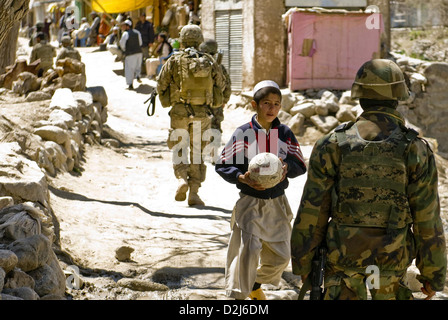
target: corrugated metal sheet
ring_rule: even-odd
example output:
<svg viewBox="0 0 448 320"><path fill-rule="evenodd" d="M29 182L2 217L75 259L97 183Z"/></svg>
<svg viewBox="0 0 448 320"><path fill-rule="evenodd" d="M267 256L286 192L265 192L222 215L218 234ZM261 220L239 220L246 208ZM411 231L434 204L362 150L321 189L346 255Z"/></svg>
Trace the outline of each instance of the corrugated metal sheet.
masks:
<svg viewBox="0 0 448 320"><path fill-rule="evenodd" d="M215 12L215 36L218 44L218 48L223 51L223 58L222 62L229 73L232 85L232 91L242 91L242 55L243 23L242 10L220 10Z"/></svg>

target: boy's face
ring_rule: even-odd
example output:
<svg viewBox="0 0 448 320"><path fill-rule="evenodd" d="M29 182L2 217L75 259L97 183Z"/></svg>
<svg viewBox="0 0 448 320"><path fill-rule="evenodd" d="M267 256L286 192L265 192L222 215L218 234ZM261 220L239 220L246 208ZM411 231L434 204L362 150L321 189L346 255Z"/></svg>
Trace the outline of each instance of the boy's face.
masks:
<svg viewBox="0 0 448 320"><path fill-rule="evenodd" d="M281 98L278 94L270 93L260 101L258 105L253 100L251 104L257 113L258 117L258 121L261 123L272 123L275 119L280 111L281 105Z"/></svg>

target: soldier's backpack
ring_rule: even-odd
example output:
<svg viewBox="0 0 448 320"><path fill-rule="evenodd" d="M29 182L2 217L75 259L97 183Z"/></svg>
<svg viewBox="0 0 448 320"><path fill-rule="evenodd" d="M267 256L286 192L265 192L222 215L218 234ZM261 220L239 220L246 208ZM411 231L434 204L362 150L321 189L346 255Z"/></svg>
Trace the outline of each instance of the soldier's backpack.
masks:
<svg viewBox="0 0 448 320"><path fill-rule="evenodd" d="M406 151L409 145L418 135L416 131L403 127L397 127L387 139L380 141L368 141L361 138L356 125L350 124L334 129L341 152L341 161L336 189L334 195L332 218L340 225L350 225L360 227L379 227L391 230L403 228L412 220L406 191L407 185Z"/></svg>
<svg viewBox="0 0 448 320"><path fill-rule="evenodd" d="M212 75L214 59L209 55L198 51L192 48L189 48L179 55L180 92L179 92L181 101L188 104L197 105L220 106L222 103L222 93L221 89L217 90L214 87L214 83Z"/></svg>

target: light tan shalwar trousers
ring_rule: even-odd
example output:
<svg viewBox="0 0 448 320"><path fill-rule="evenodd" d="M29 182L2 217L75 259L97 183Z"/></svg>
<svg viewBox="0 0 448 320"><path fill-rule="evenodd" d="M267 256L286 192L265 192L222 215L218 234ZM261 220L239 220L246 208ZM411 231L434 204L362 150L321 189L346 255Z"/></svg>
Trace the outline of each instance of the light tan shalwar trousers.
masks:
<svg viewBox="0 0 448 320"><path fill-rule="evenodd" d="M240 198L237 202L233 211L231 224L232 230L228 247L225 273L226 295L236 299L244 299L248 297L255 282L266 284L278 285L282 274L290 260L290 242L292 213L285 195L272 199L260 199L240 193Z"/></svg>

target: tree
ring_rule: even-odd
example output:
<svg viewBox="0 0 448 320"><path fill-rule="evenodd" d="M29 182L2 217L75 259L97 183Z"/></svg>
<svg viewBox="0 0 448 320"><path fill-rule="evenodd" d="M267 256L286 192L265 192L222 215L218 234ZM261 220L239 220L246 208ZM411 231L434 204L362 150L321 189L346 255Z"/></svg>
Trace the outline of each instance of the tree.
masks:
<svg viewBox="0 0 448 320"><path fill-rule="evenodd" d="M25 17L29 10L29 4L30 0L0 0L0 58L0 74L4 73L5 67L14 63L16 56L16 52L19 28L20 28L20 21Z"/></svg>

